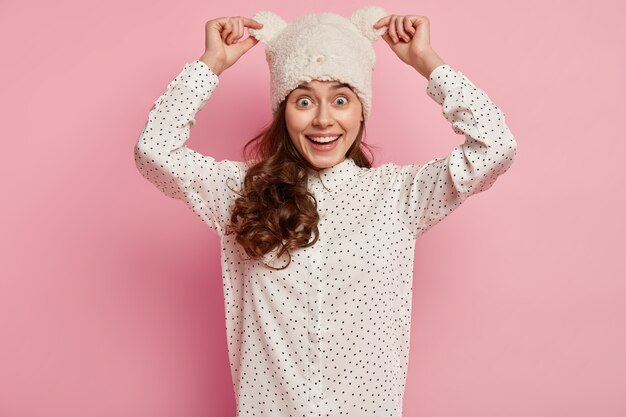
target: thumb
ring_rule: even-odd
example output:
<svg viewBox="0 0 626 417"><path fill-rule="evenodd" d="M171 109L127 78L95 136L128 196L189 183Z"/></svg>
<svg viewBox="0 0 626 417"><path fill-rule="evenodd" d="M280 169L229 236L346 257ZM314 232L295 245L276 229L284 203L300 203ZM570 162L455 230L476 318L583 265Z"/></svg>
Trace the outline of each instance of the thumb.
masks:
<svg viewBox="0 0 626 417"><path fill-rule="evenodd" d="M259 42L259 40L252 36L248 36L245 40L240 43L244 53L251 49L251 48Z"/></svg>
<svg viewBox="0 0 626 417"><path fill-rule="evenodd" d="M388 32L388 31L381 36L385 41L385 42L391 46L394 46L394 44Z"/></svg>

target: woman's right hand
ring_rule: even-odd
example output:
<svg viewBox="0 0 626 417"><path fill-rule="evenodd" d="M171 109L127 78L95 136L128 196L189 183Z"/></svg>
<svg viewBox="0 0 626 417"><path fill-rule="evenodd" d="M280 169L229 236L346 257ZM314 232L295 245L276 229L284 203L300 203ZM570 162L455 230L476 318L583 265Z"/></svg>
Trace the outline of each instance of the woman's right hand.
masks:
<svg viewBox="0 0 626 417"><path fill-rule="evenodd" d="M223 17L211 20L206 22L205 45L205 52L199 59L207 64L216 75L220 75L223 71L233 65L241 56L258 43L258 40L252 36L248 36L244 41L238 42L244 34L244 27L248 27L256 29L260 29L264 25L252 19L240 16L233 17Z"/></svg>

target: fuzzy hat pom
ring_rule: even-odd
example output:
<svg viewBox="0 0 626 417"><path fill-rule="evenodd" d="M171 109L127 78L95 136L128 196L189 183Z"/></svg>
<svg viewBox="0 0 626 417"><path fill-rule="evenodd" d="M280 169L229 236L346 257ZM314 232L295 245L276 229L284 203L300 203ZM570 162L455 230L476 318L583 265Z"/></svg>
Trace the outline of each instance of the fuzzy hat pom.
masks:
<svg viewBox="0 0 626 417"><path fill-rule="evenodd" d="M387 28L383 27L378 29L374 29L373 26L376 22L386 16L388 15L385 9L379 6L365 6L355 11L349 19L359 30L365 37L371 41L374 41L386 32Z"/></svg>
<svg viewBox="0 0 626 417"><path fill-rule="evenodd" d="M249 34L262 42L267 44L281 31L288 25L283 18L276 14L270 11L258 11L251 19L263 24L263 27L259 29L248 28Z"/></svg>

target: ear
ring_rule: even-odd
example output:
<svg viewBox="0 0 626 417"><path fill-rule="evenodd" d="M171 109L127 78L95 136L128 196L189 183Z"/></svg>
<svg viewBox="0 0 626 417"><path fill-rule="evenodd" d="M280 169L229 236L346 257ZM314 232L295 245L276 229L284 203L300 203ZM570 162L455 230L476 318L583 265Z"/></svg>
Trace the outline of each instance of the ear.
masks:
<svg viewBox="0 0 626 417"><path fill-rule="evenodd" d="M278 33L282 31L287 24L279 15L269 11L258 11L251 19L263 24L263 28L259 29L248 28L249 34L267 45Z"/></svg>
<svg viewBox="0 0 626 417"><path fill-rule="evenodd" d="M387 16L387 12L380 6L365 6L355 11L349 19L351 23L355 25L366 38L373 42L386 32L387 27L383 27L378 29L374 29L373 26L376 22L386 16Z"/></svg>

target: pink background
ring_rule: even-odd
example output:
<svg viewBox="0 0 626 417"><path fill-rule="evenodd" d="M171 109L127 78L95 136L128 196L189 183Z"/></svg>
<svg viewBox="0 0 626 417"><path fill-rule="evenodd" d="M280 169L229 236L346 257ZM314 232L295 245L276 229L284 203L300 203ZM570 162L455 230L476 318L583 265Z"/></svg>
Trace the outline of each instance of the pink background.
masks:
<svg viewBox="0 0 626 417"><path fill-rule="evenodd" d="M221 16L253 16L258 9L273 10L289 21L304 13L331 11L347 16L362 5L380 4L391 14L423 14L431 19L431 44L443 59L485 91L503 111L519 145L516 163L489 191L475 196L419 239L416 250L411 353L403 415L431 417L626 416L626 327L625 208L624 71L625 7L622 1L469 1L306 2L112 1L106 2L62 1L33 3L10 0L0 4L0 42L2 54L2 252L0 288L0 417L159 417L234 416L235 402L228 365L218 239L183 203L167 198L137 173L132 150L153 103L186 63L197 59L204 50L204 22ZM381 38L375 45L378 59L373 78L373 113L367 127L367 142L379 147L375 163L422 163L447 153L463 140L442 116L440 107L426 95L427 80L399 60ZM269 119L269 76L263 44L259 44L220 77L220 87L197 117L188 146L214 157L241 160L241 148Z"/></svg>

